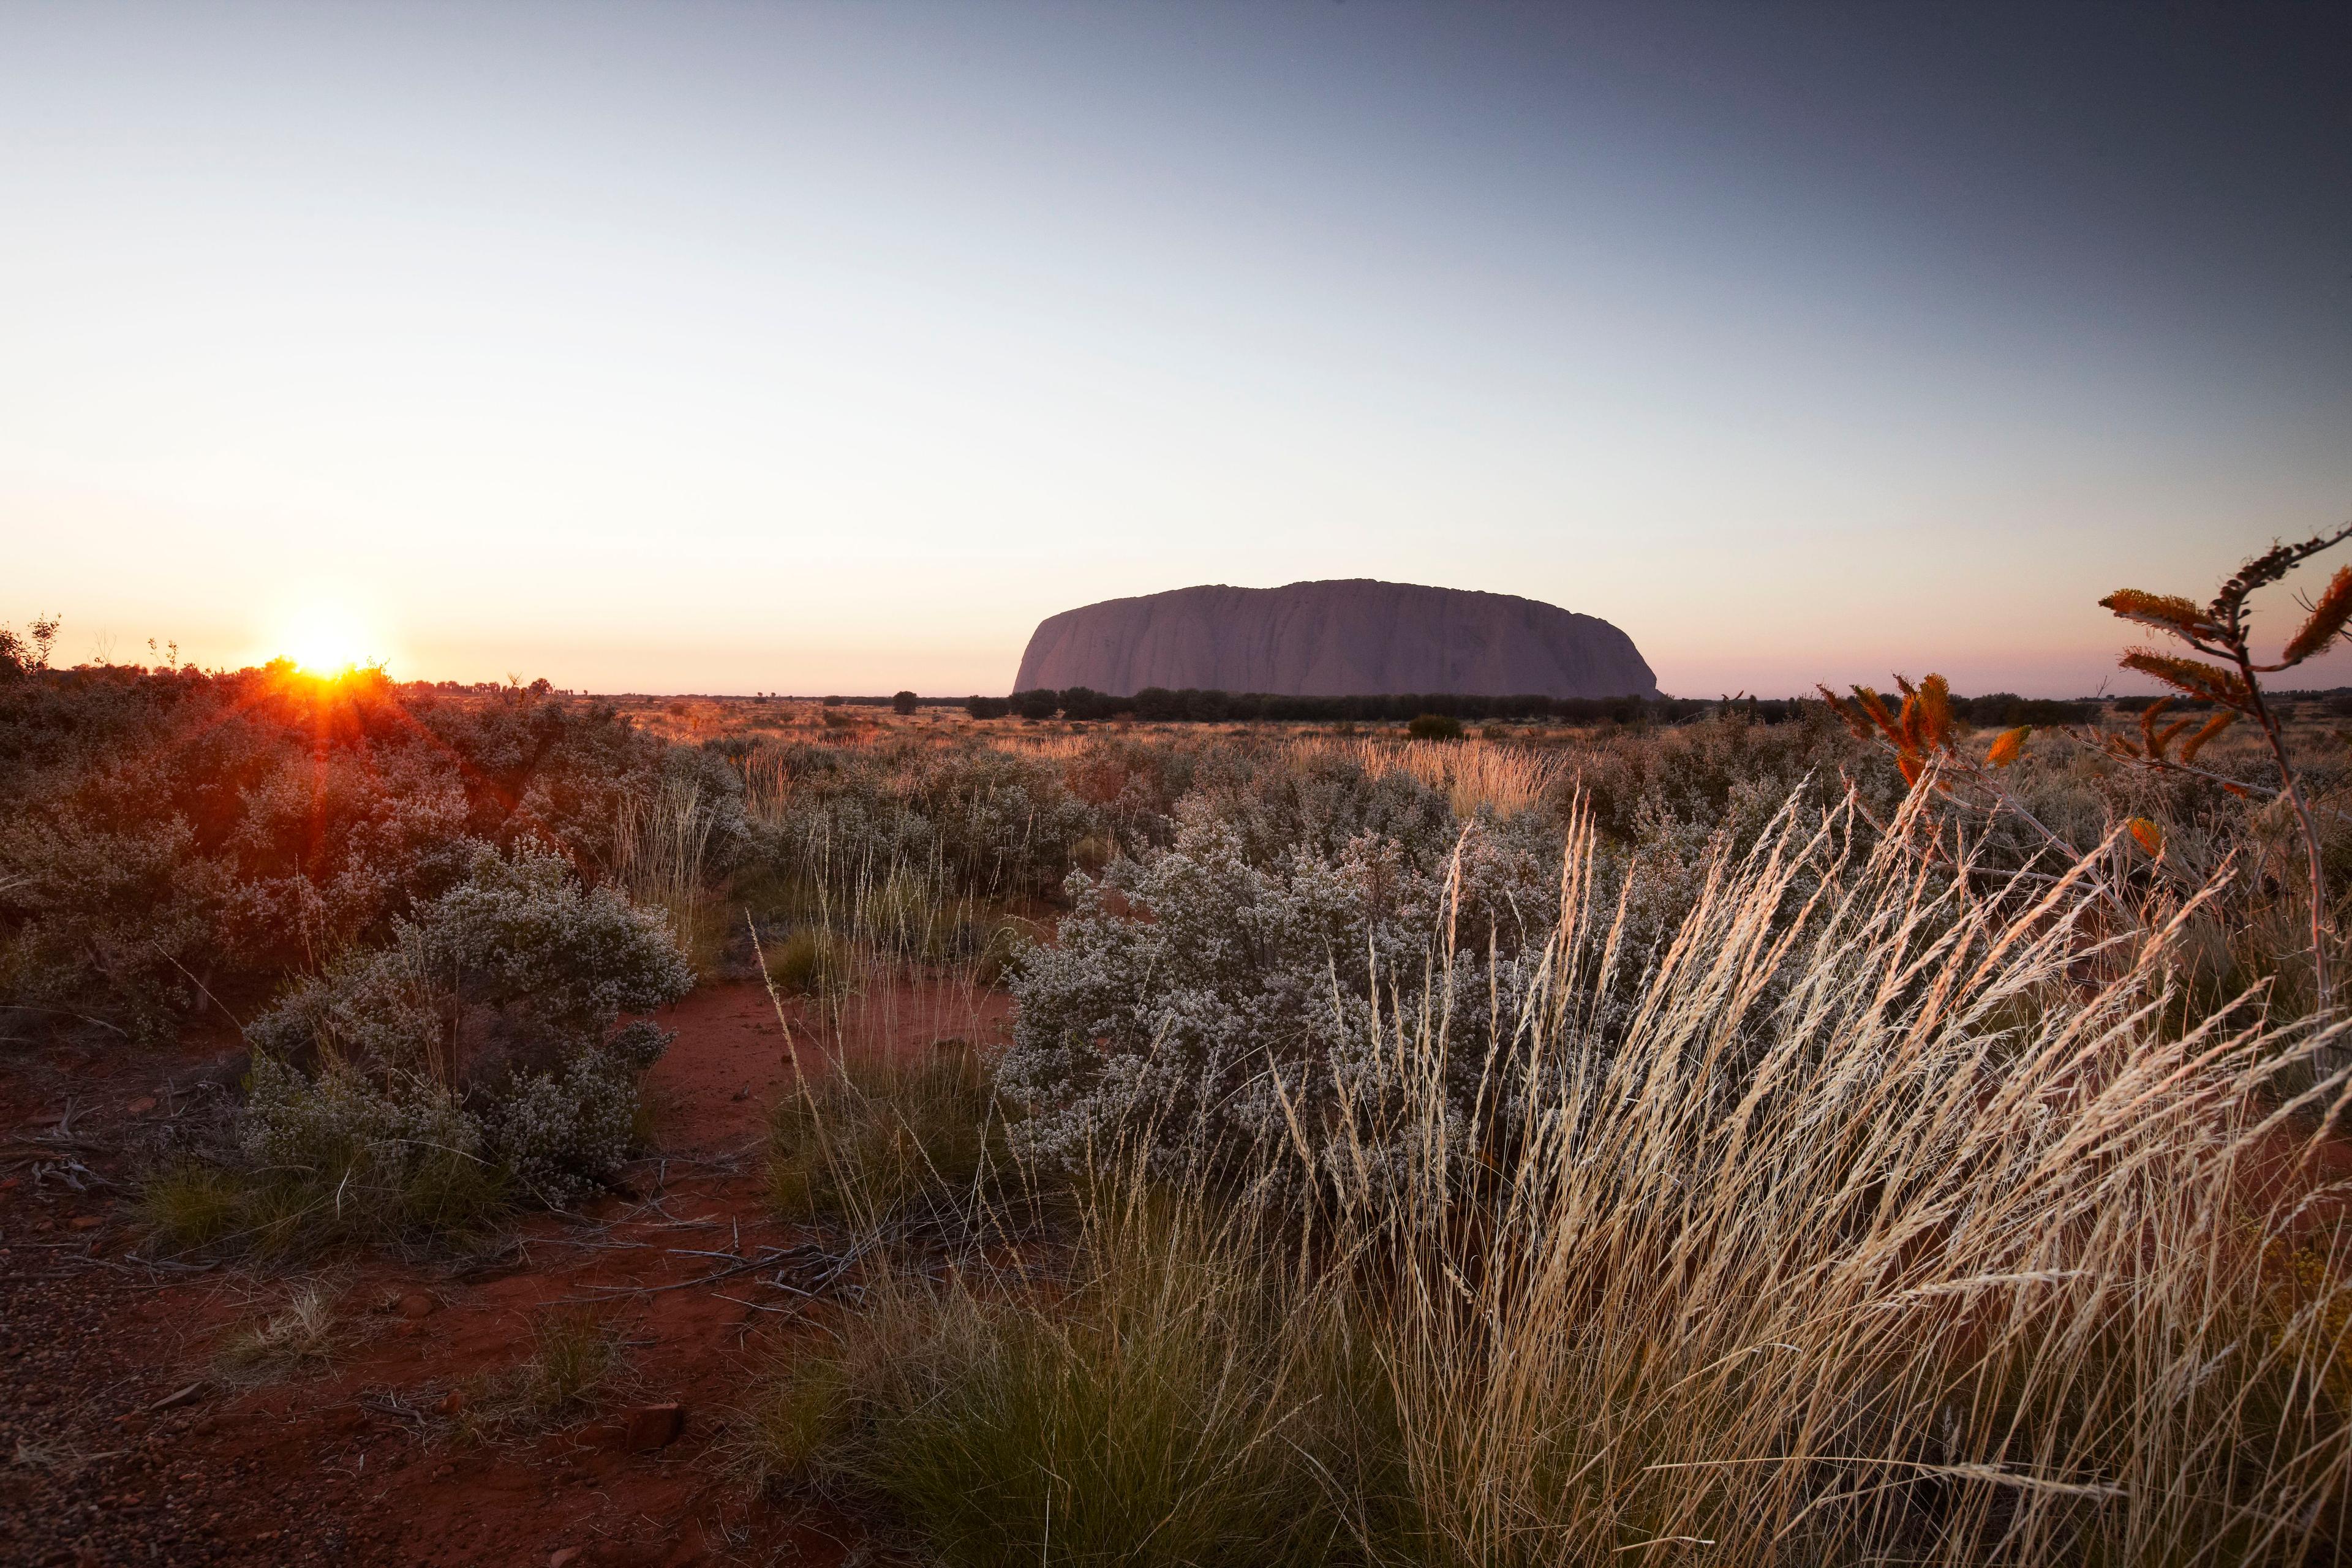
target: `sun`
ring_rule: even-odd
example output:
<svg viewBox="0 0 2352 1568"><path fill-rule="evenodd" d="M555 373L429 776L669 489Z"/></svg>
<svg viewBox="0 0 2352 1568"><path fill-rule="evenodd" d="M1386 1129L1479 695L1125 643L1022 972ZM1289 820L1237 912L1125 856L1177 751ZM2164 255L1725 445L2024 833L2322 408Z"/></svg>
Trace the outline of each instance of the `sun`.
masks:
<svg viewBox="0 0 2352 1568"><path fill-rule="evenodd" d="M283 649L303 672L317 677L336 677L360 665L371 653L364 624L343 605L323 602L306 606L290 620L283 636Z"/></svg>

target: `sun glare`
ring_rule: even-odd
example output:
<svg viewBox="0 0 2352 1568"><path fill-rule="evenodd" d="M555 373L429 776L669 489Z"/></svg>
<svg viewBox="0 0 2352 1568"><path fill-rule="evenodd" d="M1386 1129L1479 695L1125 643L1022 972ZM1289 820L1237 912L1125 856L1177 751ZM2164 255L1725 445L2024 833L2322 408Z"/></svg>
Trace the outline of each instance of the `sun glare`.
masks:
<svg viewBox="0 0 2352 1568"><path fill-rule="evenodd" d="M283 642L284 650L305 673L320 677L337 676L361 664L371 653L362 625L345 606L321 603L304 609L288 625Z"/></svg>

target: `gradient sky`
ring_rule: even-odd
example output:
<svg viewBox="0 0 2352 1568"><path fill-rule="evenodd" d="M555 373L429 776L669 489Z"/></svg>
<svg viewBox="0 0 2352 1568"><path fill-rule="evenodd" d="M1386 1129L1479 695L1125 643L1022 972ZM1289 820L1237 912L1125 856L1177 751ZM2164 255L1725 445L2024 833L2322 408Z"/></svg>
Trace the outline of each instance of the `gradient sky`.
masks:
<svg viewBox="0 0 2352 1568"><path fill-rule="evenodd" d="M1631 633L1672 693L1768 692L1939 668L1961 689L2074 694L2109 681L2120 629L2094 601L2124 584L2205 595L2248 552L2352 516L2352 8L1244 5L0 5L0 621L63 612L62 656L143 661L150 636L210 665L267 658L310 605L344 605L395 674L648 691L1003 691L1036 620L1080 603L1191 584L1367 576L1519 593L1609 618ZM2309 684L2352 683L2352 654L2311 668Z"/></svg>

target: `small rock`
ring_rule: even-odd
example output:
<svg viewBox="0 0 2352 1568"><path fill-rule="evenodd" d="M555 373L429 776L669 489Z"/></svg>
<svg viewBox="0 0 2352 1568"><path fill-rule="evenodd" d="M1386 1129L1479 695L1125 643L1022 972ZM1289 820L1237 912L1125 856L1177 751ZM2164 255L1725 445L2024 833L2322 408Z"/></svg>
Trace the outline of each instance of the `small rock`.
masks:
<svg viewBox="0 0 2352 1568"><path fill-rule="evenodd" d="M421 1291L405 1293L400 1299L398 1309L403 1317L412 1321L424 1319L436 1310L437 1304L432 1296Z"/></svg>
<svg viewBox="0 0 2352 1568"><path fill-rule="evenodd" d="M548 1559L548 1568L565 1568L580 1555L580 1549L576 1547L565 1547L551 1553Z"/></svg>
<svg viewBox="0 0 2352 1568"><path fill-rule="evenodd" d="M153 1096L142 1096L130 1102L125 1108L126 1113L134 1116L143 1116L152 1112L157 1108L158 1102Z"/></svg>
<svg viewBox="0 0 2352 1568"><path fill-rule="evenodd" d="M436 1411L444 1416L454 1416L462 1411L467 1402L465 1394L462 1390L451 1390L443 1395L436 1405Z"/></svg>
<svg viewBox="0 0 2352 1568"><path fill-rule="evenodd" d="M676 1440L683 1430L684 1415L682 1405L675 1402L640 1406L629 1412L625 1419L625 1444L631 1452L646 1452L658 1449Z"/></svg>
<svg viewBox="0 0 2352 1568"><path fill-rule="evenodd" d="M85 1231L96 1228L103 1223L100 1216L89 1215L80 1215L73 1218L68 1222L71 1228L79 1231Z"/></svg>

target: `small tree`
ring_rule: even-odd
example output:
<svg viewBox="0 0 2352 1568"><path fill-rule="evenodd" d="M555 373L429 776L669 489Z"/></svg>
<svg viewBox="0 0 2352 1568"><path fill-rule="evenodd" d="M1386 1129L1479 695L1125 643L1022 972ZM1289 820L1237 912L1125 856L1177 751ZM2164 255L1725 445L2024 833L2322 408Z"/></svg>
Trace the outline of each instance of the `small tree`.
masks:
<svg viewBox="0 0 2352 1568"><path fill-rule="evenodd" d="M913 690L903 689L895 693L891 700L891 705L895 712L901 716L910 716L916 712L920 700Z"/></svg>
<svg viewBox="0 0 2352 1568"><path fill-rule="evenodd" d="M2266 700L2257 678L2294 668L2329 647L2352 619L2352 567L2340 568L2274 663L2255 662L2246 600L2252 592L2280 580L2308 559L2352 536L2352 524L2334 533L2273 548L2246 562L2209 604L2201 606L2184 597L2126 588L2099 601L2120 617L2158 629L2208 658L2227 661L2221 666L2139 647L2128 650L2119 663L2189 696L2211 702L2219 710L2185 743L2179 763L2168 755L2169 745L2193 721L2180 720L2158 730L2154 708L2143 718L2144 744L2118 752L2155 768L2178 768L2191 761L2203 745L2242 716L2261 727L2306 847L2315 992L2322 1010L2331 1005L2332 987L2327 947L2330 927L2321 842L2314 817L2292 763L2278 717Z"/></svg>
<svg viewBox="0 0 2352 1568"><path fill-rule="evenodd" d="M1459 740L1464 733L1460 721L1451 716L1433 713L1423 713L1412 719L1408 725L1408 734L1416 739L1447 741Z"/></svg>
<svg viewBox="0 0 2352 1568"><path fill-rule="evenodd" d="M11 626L0 626L0 682L47 669L51 650L59 622L56 616L36 618L22 634Z"/></svg>

